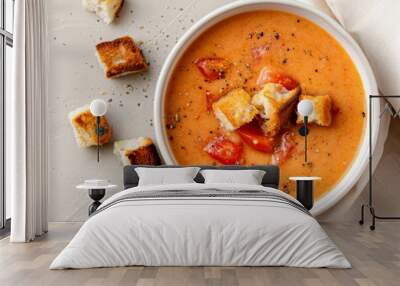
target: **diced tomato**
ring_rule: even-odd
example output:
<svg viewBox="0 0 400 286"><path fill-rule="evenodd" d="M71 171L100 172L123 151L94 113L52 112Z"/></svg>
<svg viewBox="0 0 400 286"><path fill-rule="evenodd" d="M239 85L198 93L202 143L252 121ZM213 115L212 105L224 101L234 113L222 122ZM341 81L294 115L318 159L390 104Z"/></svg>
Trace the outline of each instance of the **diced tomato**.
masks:
<svg viewBox="0 0 400 286"><path fill-rule="evenodd" d="M206 79L211 81L214 80L221 79L225 77L227 70L229 66L229 62L222 58L216 57L213 57L209 58L201 58L194 61L195 64L199 70L205 78Z"/></svg>
<svg viewBox="0 0 400 286"><path fill-rule="evenodd" d="M256 150L267 153L272 153L274 149L275 140L271 137L265 136L261 128L256 121L251 122L251 123L244 125L237 130L238 134L239 134L244 142L249 145Z"/></svg>
<svg viewBox="0 0 400 286"><path fill-rule="evenodd" d="M251 52L252 56L255 60L259 60L260 59L266 54L269 49L269 46L267 45L263 45L261 46L255 47L251 49Z"/></svg>
<svg viewBox="0 0 400 286"><path fill-rule="evenodd" d="M241 158L243 151L243 143L235 143L223 136L216 137L206 145L204 149L209 155L220 163L225 165L230 164L238 164Z"/></svg>
<svg viewBox="0 0 400 286"><path fill-rule="evenodd" d="M216 95L207 90L205 94L206 95L206 99L207 111L210 112L212 111L212 107L213 103L217 101L221 96L220 95Z"/></svg>
<svg viewBox="0 0 400 286"><path fill-rule="evenodd" d="M299 83L295 80L289 76L286 75L282 73L276 72L272 72L266 67L264 67L261 71L257 80L257 86L261 86L268 82L281 84L283 86L288 90L290 90L294 89L299 86Z"/></svg>
<svg viewBox="0 0 400 286"><path fill-rule="evenodd" d="M286 132L282 135L281 140L279 146L276 147L273 154L273 162L276 164L281 165L287 161L292 155L293 154L295 149L294 134L290 132Z"/></svg>
<svg viewBox="0 0 400 286"><path fill-rule="evenodd" d="M297 81L290 77L283 74L277 73L273 74L272 75L271 73L270 82L282 84L286 89L290 90L294 89L299 86L299 83Z"/></svg>
<svg viewBox="0 0 400 286"><path fill-rule="evenodd" d="M337 115L340 111L340 108L333 102L331 106L331 114L333 117Z"/></svg>

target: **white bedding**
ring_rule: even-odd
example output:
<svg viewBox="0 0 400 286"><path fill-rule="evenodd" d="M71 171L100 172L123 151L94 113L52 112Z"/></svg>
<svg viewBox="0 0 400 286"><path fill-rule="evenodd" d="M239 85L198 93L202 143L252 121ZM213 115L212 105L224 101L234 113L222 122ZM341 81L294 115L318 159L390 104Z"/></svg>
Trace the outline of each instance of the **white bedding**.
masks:
<svg viewBox="0 0 400 286"><path fill-rule="evenodd" d="M280 266L350 268L350 264L323 230L315 219L306 213L288 204L256 198L238 198L232 197L220 198L206 197L158 198L122 201L115 203L119 198L142 191L191 190L206 191L203 189L231 190L262 190L294 200L279 190L253 185L203 184L173 185L136 187L119 193L106 200L99 209L104 209L88 219L68 245L51 264L50 269L104 267L135 265L156 266L192 266L196 265L233 266Z"/></svg>

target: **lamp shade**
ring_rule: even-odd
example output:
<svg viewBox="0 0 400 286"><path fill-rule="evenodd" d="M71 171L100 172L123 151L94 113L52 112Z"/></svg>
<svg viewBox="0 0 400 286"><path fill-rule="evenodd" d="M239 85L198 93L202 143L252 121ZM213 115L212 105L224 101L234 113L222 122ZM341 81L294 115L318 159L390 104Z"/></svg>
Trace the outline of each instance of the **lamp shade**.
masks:
<svg viewBox="0 0 400 286"><path fill-rule="evenodd" d="M107 105L105 101L100 99L96 99L92 101L90 105L90 110L93 115L96 116L96 117L105 115L107 111Z"/></svg>
<svg viewBox="0 0 400 286"><path fill-rule="evenodd" d="M304 117L306 116L310 116L313 112L314 108L313 102L310 100L305 99L300 101L297 107L297 110L300 115Z"/></svg>

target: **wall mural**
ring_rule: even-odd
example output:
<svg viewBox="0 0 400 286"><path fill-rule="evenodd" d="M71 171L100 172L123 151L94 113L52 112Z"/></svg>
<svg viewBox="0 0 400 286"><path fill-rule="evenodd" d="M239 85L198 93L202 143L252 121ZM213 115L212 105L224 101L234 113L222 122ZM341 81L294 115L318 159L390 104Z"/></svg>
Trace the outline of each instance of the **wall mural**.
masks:
<svg viewBox="0 0 400 286"><path fill-rule="evenodd" d="M295 189L290 187L289 176L318 176L324 179L318 183L316 198L320 197L330 191L348 170L358 152L366 125L365 91L359 73L345 49L326 31L303 17L278 11L261 11L241 14L228 18L208 29L187 48L171 72L171 76L165 90L165 107L161 116L166 122L154 122L164 125L165 133L159 143L169 145L169 155L177 164L241 164L245 165L260 164L278 164L281 168L281 190L291 193ZM108 80L134 73L147 71L148 63L132 37L125 36L96 44L97 56L104 69L105 76ZM124 164L161 164L161 160L151 138L141 137L114 142L114 154ZM86 105L71 112L69 118L78 144L82 147L96 146L95 120ZM304 163L304 140L299 131L304 119L296 113L297 103L304 98L313 102L314 110L310 117L308 162ZM94 11L107 25L113 21L123 5L122 1L99 2L101 9L97 9L91 1L83 1L88 11ZM101 121L100 145L113 142L111 128L105 115Z"/></svg>

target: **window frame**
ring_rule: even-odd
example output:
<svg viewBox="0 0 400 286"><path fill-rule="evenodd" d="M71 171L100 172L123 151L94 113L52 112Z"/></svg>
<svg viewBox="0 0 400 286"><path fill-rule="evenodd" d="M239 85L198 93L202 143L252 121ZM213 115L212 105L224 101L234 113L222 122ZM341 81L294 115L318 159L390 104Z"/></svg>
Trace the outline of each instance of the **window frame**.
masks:
<svg viewBox="0 0 400 286"><path fill-rule="evenodd" d="M0 28L0 98L0 237L8 233L10 229L10 219L6 219L6 199L5 176L5 111L6 89L6 52L7 46L13 49L13 34L6 30L6 16L14 18L14 14L15 0L7 0L12 2L12 15L6 15L6 0L0 0L0 11L1 15Z"/></svg>

